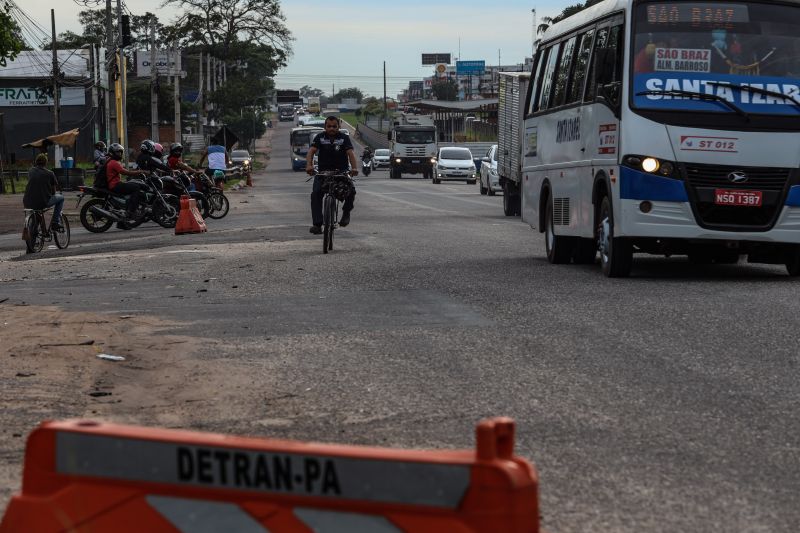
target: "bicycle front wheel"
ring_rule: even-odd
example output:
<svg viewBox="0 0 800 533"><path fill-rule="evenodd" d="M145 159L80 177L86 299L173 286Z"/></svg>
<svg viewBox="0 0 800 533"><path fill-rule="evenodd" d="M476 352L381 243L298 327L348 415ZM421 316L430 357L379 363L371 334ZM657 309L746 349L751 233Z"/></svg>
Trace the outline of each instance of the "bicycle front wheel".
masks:
<svg viewBox="0 0 800 533"><path fill-rule="evenodd" d="M220 192L215 191L208 194L209 214L208 216L213 219L220 219L226 216L229 210L229 202L226 196Z"/></svg>
<svg viewBox="0 0 800 533"><path fill-rule="evenodd" d="M323 245L323 253L328 253L328 251L333 249L333 239L334 227L336 218L335 209L336 200L331 195L326 195L324 199L323 210L323 222L324 226Z"/></svg>
<svg viewBox="0 0 800 533"><path fill-rule="evenodd" d="M60 249L64 249L67 248L70 242L71 235L70 232L70 228L68 220L62 213L60 217L60 223L63 229L56 231L57 230L52 230L56 246Z"/></svg>

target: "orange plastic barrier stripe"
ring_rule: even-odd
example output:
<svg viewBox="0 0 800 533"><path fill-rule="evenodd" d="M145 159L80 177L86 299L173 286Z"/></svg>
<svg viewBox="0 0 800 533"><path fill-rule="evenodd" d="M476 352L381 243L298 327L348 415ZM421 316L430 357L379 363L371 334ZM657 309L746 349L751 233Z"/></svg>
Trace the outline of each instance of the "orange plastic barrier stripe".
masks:
<svg viewBox="0 0 800 533"><path fill-rule="evenodd" d="M13 497L0 524L0 533L23 531L50 532L188 532L192 531L309 532L333 525L342 531L429 532L518 532L535 533L539 532L538 479L532 463L513 455L514 423L508 418L484 420L477 427L477 450L459 451L421 451L320 444L249 438L78 421L44 422L28 437L21 493Z"/></svg>

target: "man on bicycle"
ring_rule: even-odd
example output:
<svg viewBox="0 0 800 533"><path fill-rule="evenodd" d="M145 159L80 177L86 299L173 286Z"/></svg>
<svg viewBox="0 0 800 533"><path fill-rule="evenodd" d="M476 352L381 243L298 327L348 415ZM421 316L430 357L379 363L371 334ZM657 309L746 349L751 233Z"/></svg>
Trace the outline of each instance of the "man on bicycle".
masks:
<svg viewBox="0 0 800 533"><path fill-rule="evenodd" d="M357 163L352 144L348 135L344 135L339 130L339 119L335 116L328 116L325 121L325 131L316 135L307 154L306 173L315 176L311 196L312 225L309 230L312 234L321 234L323 221L322 204L323 194L321 188L325 178L315 174L313 162L315 154L318 154L318 171L324 171L347 172L349 162L349 176L358 176ZM355 189L353 187L352 192L345 200L341 219L339 225L344 227L350 223L350 214L354 206Z"/></svg>
<svg viewBox="0 0 800 533"><path fill-rule="evenodd" d="M46 154L40 152L35 159L34 166L30 168L28 175L28 181L23 199L24 209L43 210L49 207L54 207L50 229L57 230L63 229L60 223L64 200L63 194L57 194L56 191L60 192L59 184L53 172L47 169L48 158Z"/></svg>

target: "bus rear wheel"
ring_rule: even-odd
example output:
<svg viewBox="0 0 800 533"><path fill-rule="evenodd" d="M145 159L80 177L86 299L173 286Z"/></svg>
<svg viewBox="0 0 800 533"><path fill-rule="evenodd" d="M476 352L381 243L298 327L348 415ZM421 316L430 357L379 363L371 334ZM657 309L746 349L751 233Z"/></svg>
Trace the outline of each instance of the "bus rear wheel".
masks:
<svg viewBox="0 0 800 533"><path fill-rule="evenodd" d="M800 246L794 246L792 251L788 255L787 260L785 264L787 271L788 275L792 277L796 277L800 276Z"/></svg>
<svg viewBox="0 0 800 533"><path fill-rule="evenodd" d="M606 277L628 277L632 266L633 247L629 240L614 236L614 218L610 198L606 195L601 202L597 219L597 232L602 271Z"/></svg>

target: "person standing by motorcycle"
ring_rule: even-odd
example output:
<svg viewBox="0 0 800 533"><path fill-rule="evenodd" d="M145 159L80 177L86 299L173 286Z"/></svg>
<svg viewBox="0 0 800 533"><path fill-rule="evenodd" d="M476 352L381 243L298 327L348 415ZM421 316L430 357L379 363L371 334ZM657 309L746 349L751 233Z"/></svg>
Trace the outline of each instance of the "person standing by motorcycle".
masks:
<svg viewBox="0 0 800 533"><path fill-rule="evenodd" d="M106 144L102 141L98 141L95 145L93 156L93 160L95 171L96 171L104 164L107 157L106 148Z"/></svg>
<svg viewBox="0 0 800 533"><path fill-rule="evenodd" d="M138 208L140 202L141 190L143 185L134 181L123 182L120 176L146 176L148 171L140 170L129 170L124 168L120 162L124 152L124 148L118 143L114 143L109 146L108 152L109 157L105 165L105 172L109 190L118 195L127 195L126 206L126 211L129 218L133 218ZM117 227L121 229L130 229L125 222L118 222Z"/></svg>
<svg viewBox="0 0 800 533"><path fill-rule="evenodd" d="M320 234L322 230L323 217L322 208L322 185L325 178L315 174L313 161L314 155L318 153L318 171L324 171L347 172L349 163L349 175L354 177L358 175L357 163L354 152L353 146L348 135L342 134L339 130L339 119L335 116L328 116L325 121L325 131L316 135L307 154L306 173L314 177L311 197L312 225L309 230L311 234ZM352 187L352 192L345 200L339 226L346 227L350 221L350 214L354 206L355 189Z"/></svg>
<svg viewBox="0 0 800 533"><path fill-rule="evenodd" d="M225 146L220 145L218 139L212 137L211 143L202 153L199 165L202 166L204 160L208 157L208 165L205 172L208 177L213 178L216 170L224 172L227 170L227 152Z"/></svg>

